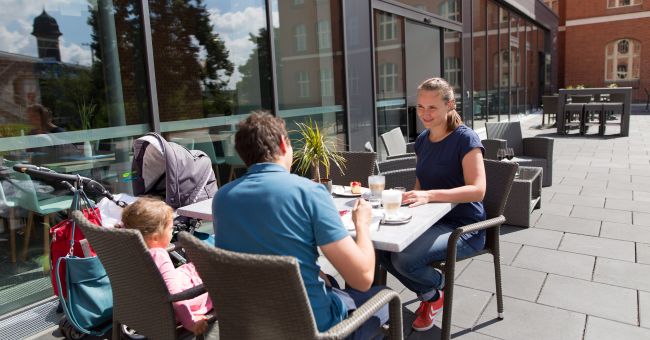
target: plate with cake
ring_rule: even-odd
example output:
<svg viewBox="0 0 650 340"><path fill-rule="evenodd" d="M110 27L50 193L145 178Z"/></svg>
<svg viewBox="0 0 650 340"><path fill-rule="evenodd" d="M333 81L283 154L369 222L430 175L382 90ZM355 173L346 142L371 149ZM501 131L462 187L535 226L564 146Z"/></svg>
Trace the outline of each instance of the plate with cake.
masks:
<svg viewBox="0 0 650 340"><path fill-rule="evenodd" d="M334 185L332 189L332 193L339 196L348 197L356 197L360 196L365 192L369 190L369 189L362 187L360 182L350 182L350 186Z"/></svg>

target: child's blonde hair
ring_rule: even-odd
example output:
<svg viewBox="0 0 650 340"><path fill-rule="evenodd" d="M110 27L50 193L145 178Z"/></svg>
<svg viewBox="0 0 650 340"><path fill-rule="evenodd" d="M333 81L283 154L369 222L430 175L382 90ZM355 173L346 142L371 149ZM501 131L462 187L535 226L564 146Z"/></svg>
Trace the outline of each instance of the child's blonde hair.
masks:
<svg viewBox="0 0 650 340"><path fill-rule="evenodd" d="M125 228L136 229L140 231L143 236L147 236L156 233L162 232L168 222L173 216L173 209L163 201L155 198L145 197L141 197L133 203L127 206L122 213L122 222Z"/></svg>

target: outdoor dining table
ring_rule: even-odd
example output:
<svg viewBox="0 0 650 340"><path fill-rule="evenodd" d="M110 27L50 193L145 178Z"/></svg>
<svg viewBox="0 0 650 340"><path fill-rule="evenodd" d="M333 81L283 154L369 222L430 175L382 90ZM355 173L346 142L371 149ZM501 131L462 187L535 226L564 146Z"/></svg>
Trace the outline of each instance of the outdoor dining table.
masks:
<svg viewBox="0 0 650 340"><path fill-rule="evenodd" d="M449 212L456 205L452 203L430 203L412 208L405 206L400 207L400 212L412 215L411 219L408 223L397 225L380 224L378 229L371 231L370 236L375 249L396 252L402 251L429 228ZM206 221L212 221L212 200L209 199L176 209L176 214L182 216L199 219ZM338 210L351 210L356 199L352 197L338 197L334 196L333 200ZM376 210L373 214L381 213ZM350 232L354 237L354 231Z"/></svg>

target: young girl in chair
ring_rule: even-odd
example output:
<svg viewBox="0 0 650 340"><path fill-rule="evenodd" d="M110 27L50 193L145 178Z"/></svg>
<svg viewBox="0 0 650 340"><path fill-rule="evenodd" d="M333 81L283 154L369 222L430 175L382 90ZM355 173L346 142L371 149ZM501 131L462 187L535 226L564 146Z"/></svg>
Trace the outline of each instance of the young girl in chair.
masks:
<svg viewBox="0 0 650 340"><path fill-rule="evenodd" d="M122 214L122 222L125 228L136 229L140 231L154 261L162 275L170 294L178 293L203 283L195 269L194 265L190 263L175 268L166 249L172 239L173 217L173 210L165 203L157 199L142 197L125 208ZM206 293L191 299L173 303L176 319L187 329L198 335L204 333L207 328L207 319L205 315L212 307L210 296Z"/></svg>

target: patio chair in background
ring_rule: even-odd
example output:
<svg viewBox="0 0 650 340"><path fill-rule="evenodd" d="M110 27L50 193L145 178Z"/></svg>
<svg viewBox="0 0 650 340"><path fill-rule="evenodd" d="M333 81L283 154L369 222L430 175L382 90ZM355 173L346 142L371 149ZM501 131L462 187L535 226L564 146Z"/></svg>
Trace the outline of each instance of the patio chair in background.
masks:
<svg viewBox="0 0 650 340"><path fill-rule="evenodd" d="M493 139L505 140L507 143L507 147L512 147L517 158L516 161L521 166L543 167L543 186L547 187L552 185L553 147L553 139L545 137L534 137L522 138L522 135L520 122L515 122L485 123L488 140ZM490 155L495 151L491 150ZM486 159L488 154L486 149Z"/></svg>
<svg viewBox="0 0 650 340"><path fill-rule="evenodd" d="M552 96L543 96L542 99L543 108L542 117L542 126L546 125L545 124L545 116L548 115L548 125L551 121L551 116L555 121L557 116L558 105L559 95L554 95Z"/></svg>
<svg viewBox="0 0 650 340"><path fill-rule="evenodd" d="M112 339L122 339L122 330L125 325L150 339L169 339L182 338L192 335L176 322L172 302L190 299L205 293L203 286L198 286L177 294L170 294L164 281L145 244L141 234L138 230L117 228L105 228L97 226L88 221L80 211L73 211L72 216L77 225L82 231L97 254L109 277L113 295L113 318ZM218 338L218 327L213 323L215 315L208 315L210 324L206 338Z"/></svg>
<svg viewBox="0 0 650 340"><path fill-rule="evenodd" d="M487 216L486 220L458 228L453 231L448 240L447 253L447 261L432 263L433 266L443 271L446 280L444 289L445 297L443 309L442 332L442 339L446 340L450 339L455 273L456 262L488 253L492 254L495 272L497 307L499 320L504 318L500 263L500 247L499 243L500 227L505 221L503 214L505 205L511 188L517 167L515 163L490 160L484 160L486 175L486 190L483 203ZM486 230L486 244L483 250L471 256L463 258L457 258L457 242L461 235L480 230Z"/></svg>
<svg viewBox="0 0 650 340"><path fill-rule="evenodd" d="M401 300L397 292L387 289L381 291L356 310L346 319L324 332L318 332L297 261L294 257L237 253L209 246L185 232L180 232L179 241L201 276L208 291L215 299L215 309L219 317L220 336L225 339L343 339L360 326L384 305L389 304L389 330L391 339L403 339Z"/></svg>
<svg viewBox="0 0 650 340"><path fill-rule="evenodd" d="M380 174L385 176L385 185L386 189L398 187L403 187L408 191L413 190L415 185L416 179L416 172L415 168L405 168L407 169L402 169L383 172Z"/></svg>
<svg viewBox="0 0 650 340"><path fill-rule="evenodd" d="M391 159L397 157L407 157L414 156L414 143L406 143L402 134L401 128L397 127L385 133L380 136L387 153L387 159Z"/></svg>
<svg viewBox="0 0 650 340"><path fill-rule="evenodd" d="M340 185L349 185L351 181L360 181L363 187L368 187L368 177L373 174L375 163L377 156L375 152L355 151L344 151L339 153L346 161L342 172L334 165L330 163L330 178L333 184ZM321 178L325 176L325 171L321 162L320 167Z"/></svg>
<svg viewBox="0 0 650 340"><path fill-rule="evenodd" d="M380 173L384 173L390 171L403 169L414 168L416 167L417 159L414 155L409 157L405 157L390 159L383 161L377 163L378 169Z"/></svg>

